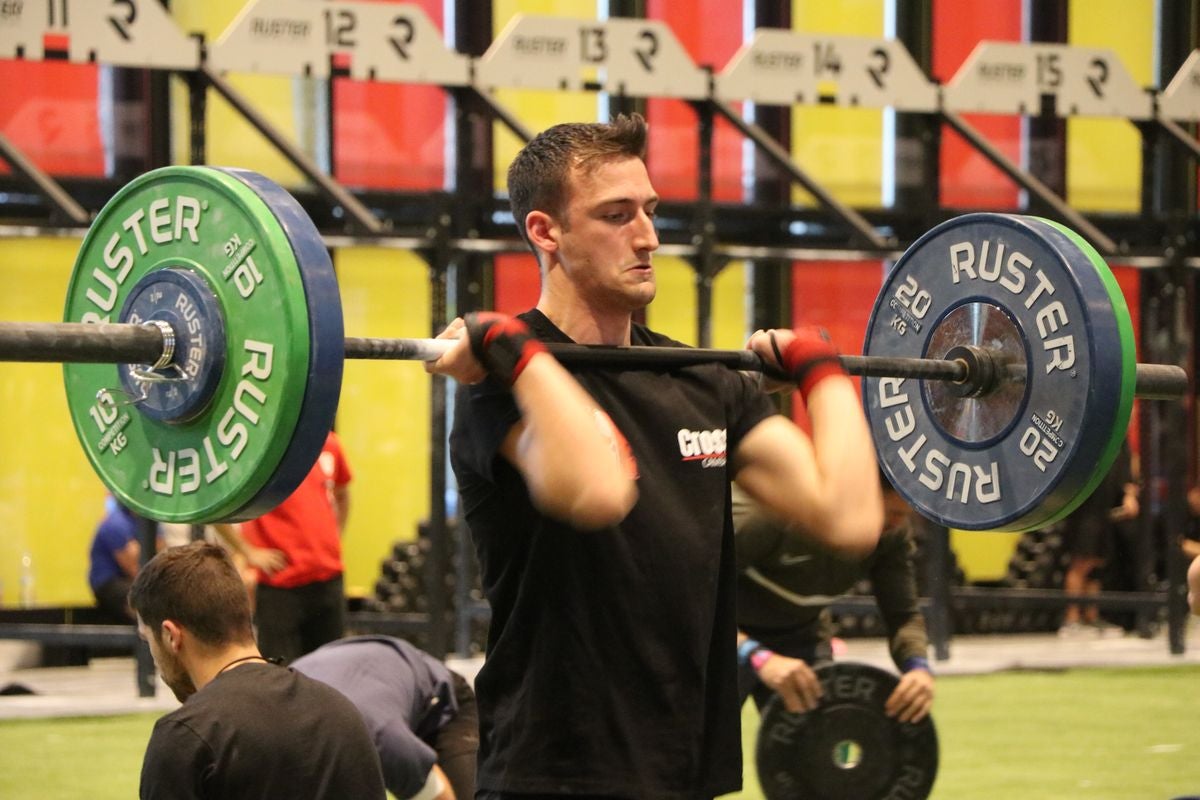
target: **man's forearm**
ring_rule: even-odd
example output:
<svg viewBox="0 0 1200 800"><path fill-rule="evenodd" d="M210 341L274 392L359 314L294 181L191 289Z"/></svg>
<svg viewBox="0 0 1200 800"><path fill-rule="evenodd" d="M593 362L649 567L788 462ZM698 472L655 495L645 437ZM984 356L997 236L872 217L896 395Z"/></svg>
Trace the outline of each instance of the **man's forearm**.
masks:
<svg viewBox="0 0 1200 800"><path fill-rule="evenodd" d="M522 416L515 438L506 443L506 455L518 466L529 487L531 496L543 512L584 528L600 528L620 522L633 506L637 493L631 466L623 461L629 449L623 436L596 402L552 356L541 353L532 359L512 388Z"/></svg>

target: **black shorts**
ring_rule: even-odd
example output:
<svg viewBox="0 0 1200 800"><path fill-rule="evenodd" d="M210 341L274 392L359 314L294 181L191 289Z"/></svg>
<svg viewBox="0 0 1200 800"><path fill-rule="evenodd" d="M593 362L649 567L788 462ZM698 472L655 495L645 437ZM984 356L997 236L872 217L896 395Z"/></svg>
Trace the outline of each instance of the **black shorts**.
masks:
<svg viewBox="0 0 1200 800"><path fill-rule="evenodd" d="M111 579L100 586L93 588L93 593L99 607L102 611L106 621L115 624L130 624L136 622L136 617L128 604L128 595L132 582L128 577L119 576Z"/></svg>
<svg viewBox="0 0 1200 800"><path fill-rule="evenodd" d="M1063 529L1064 545L1067 553L1076 558L1091 558L1107 560L1113 552L1116 533L1114 525L1107 517L1106 509L1098 513L1084 506L1065 519Z"/></svg>

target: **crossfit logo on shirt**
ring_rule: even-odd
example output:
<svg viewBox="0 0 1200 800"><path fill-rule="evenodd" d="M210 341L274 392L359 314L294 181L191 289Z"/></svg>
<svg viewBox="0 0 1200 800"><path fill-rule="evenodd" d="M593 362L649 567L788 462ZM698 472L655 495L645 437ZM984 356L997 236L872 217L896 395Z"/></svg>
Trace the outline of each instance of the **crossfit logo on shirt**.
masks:
<svg viewBox="0 0 1200 800"><path fill-rule="evenodd" d="M727 438L725 429L719 429L700 431L693 431L683 427L677 434L677 438L682 461L701 461L703 468L722 467L726 466L726 442Z"/></svg>

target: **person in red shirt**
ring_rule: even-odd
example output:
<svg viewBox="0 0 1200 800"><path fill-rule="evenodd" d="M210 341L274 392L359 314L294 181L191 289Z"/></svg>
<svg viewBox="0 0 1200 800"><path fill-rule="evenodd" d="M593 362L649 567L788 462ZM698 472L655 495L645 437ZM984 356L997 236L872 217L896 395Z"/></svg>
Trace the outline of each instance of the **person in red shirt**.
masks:
<svg viewBox="0 0 1200 800"><path fill-rule="evenodd" d="M344 635L345 606L341 536L349 510L349 484L353 476L337 436L331 431L313 467L299 487L279 506L259 518L242 523L240 534L233 525L217 524L217 532L239 552L267 554L273 557L249 559L257 571L256 601L254 615L260 651L267 657L281 659L286 663Z"/></svg>

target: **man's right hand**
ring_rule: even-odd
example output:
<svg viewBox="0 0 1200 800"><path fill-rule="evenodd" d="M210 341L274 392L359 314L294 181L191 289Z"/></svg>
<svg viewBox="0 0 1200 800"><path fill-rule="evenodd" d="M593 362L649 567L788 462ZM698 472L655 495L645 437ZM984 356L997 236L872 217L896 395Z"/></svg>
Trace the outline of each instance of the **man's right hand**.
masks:
<svg viewBox="0 0 1200 800"><path fill-rule="evenodd" d="M846 376L837 350L824 329L814 326L802 326L793 330L780 329L767 331L759 330L753 334L747 344L747 348L757 353L769 363L775 364L792 379L786 383L768 379L762 384L767 391L777 391L783 388L797 388L804 398L822 379L835 375Z"/></svg>
<svg viewBox="0 0 1200 800"><path fill-rule="evenodd" d="M487 374L485 368L476 358L472 351L468 337L465 322L462 318L456 318L435 338L457 340L455 345L436 360L425 362L424 367L427 373L444 375L453 379L462 384L474 384L482 382Z"/></svg>
<svg viewBox="0 0 1200 800"><path fill-rule="evenodd" d="M767 686L780 695L787 710L794 713L810 711L816 708L822 695L821 684L814 671L805 661L778 654L773 652L762 664L757 673L760 680Z"/></svg>
<svg viewBox="0 0 1200 800"><path fill-rule="evenodd" d="M546 352L545 345L536 338L525 322L516 317L494 312L473 312L453 321L437 338L466 339L470 349L465 350L461 345L455 346L435 361L426 363L426 371L449 375L462 383L478 383L489 374L510 386L515 383L527 364L535 355Z"/></svg>

